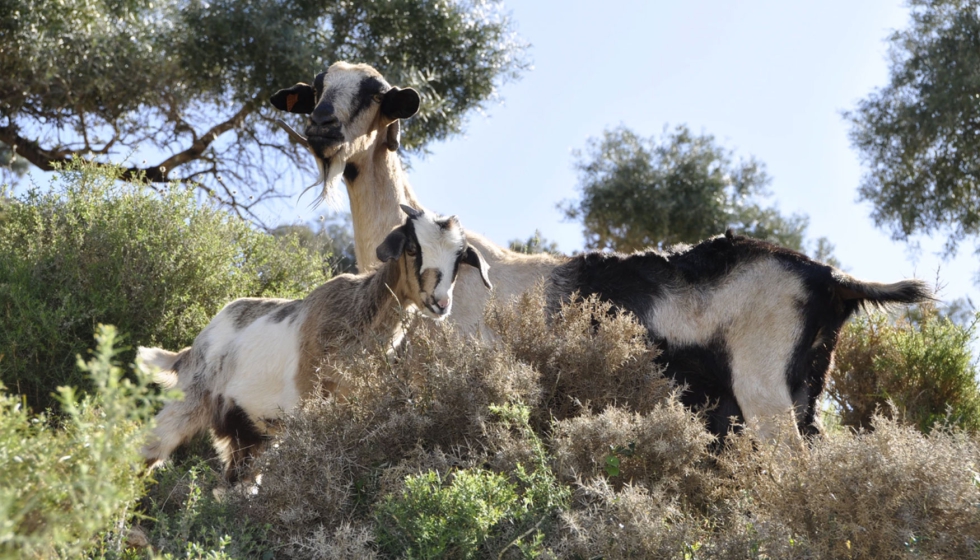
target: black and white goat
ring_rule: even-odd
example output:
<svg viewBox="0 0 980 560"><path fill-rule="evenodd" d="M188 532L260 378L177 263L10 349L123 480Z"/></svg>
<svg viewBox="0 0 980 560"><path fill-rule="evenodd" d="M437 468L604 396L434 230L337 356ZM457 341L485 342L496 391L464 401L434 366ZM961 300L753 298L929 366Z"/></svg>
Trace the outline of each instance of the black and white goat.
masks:
<svg viewBox="0 0 980 560"><path fill-rule="evenodd" d="M576 289L584 295L596 294L636 314L666 351L661 358L674 378L689 385L683 401L693 406L719 403L710 415L710 431L721 436L729 431L729 417L739 418L768 437L774 429L771 417L794 411L802 433L814 433L815 401L822 389L842 323L861 305L920 301L929 297L924 285L914 280L886 285L862 282L796 253L762 242L729 236L708 240L691 249L633 255L590 254L568 259L546 255L524 255L509 250L470 232L467 236L492 266L495 298L504 302L550 277L552 302L569 297ZM364 268L370 251L399 217L398 204L420 205L395 152L399 144L399 121L417 113L421 100L416 91L391 85L371 66L338 62L316 76L311 85L302 82L276 93L270 101L280 110L308 115L303 136L285 126L291 137L309 148L319 164L326 189L346 181L351 207L358 266ZM487 296L475 271L463 271L457 286L459 303L450 319L465 332L483 332L483 312Z"/></svg>
<svg viewBox="0 0 980 560"><path fill-rule="evenodd" d="M259 450L268 433L267 423L294 409L304 395L311 393L318 382L326 389L342 397L346 391L329 372L332 357L352 344L399 344L404 309L418 308L427 316L440 320L450 314L455 280L461 263L476 268L488 290L491 286L482 255L470 245L456 217L440 218L403 206L408 218L403 225L391 231L375 250L382 266L370 274L337 276L299 300L244 298L231 302L218 313L188 348L176 353L156 348L139 348L141 363L159 368L155 379L164 386L180 386L185 398L168 403L157 416L154 436L142 452L150 467L164 461L174 449L200 431L209 428L223 462L227 480L234 481L242 463Z"/></svg>
<svg viewBox="0 0 980 560"><path fill-rule="evenodd" d="M634 314L663 351L659 358L670 377L687 386L681 401L695 409L713 405L708 412L709 430L716 435L728 434L733 416L766 439L775 437L778 421L793 418L799 430L806 435L817 434L816 401L823 389L842 325L859 307L920 302L932 298L929 290L921 280L907 280L890 284L864 282L794 251L763 241L734 235L730 232L690 247L684 246L663 252L651 251L628 255L594 252L576 256L554 269L546 287L549 308L554 311L574 294L598 297Z"/></svg>

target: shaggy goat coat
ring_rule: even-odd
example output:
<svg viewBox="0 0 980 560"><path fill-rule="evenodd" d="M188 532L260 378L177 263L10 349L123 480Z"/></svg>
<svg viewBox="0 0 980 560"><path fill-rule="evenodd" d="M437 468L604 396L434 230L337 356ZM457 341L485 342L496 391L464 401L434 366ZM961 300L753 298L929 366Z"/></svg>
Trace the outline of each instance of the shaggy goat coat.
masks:
<svg viewBox="0 0 980 560"><path fill-rule="evenodd" d="M160 369L155 375L158 382L166 386L180 386L185 398L168 403L158 415L153 439L142 451L151 467L165 460L175 448L203 429L209 428L225 467L226 478L233 482L244 462L258 451L278 417L296 407L303 396L311 393L319 382L323 389L342 397L347 393L335 374L334 360L349 348L377 348L385 351L400 342L404 309L421 308L424 314L442 319L451 312L453 282L461 262L476 267L486 280L486 266L478 252L466 243L465 234L455 217L439 220L412 213L407 223L391 233L376 251L384 264L374 272L361 275L342 274L317 288L302 300L243 298L226 305L196 338L192 346L176 353L154 348L139 348L141 360Z"/></svg>
<svg viewBox="0 0 980 560"><path fill-rule="evenodd" d="M860 306L918 302L931 298L923 282L910 280L889 284L863 282L801 254L763 241L734 235L730 232L689 247L679 247L665 252L651 251L628 255L592 252L575 257L553 270L546 291L551 313L575 294L585 297L593 295L635 315L663 351L659 359L669 376L687 387L680 400L694 408L711 407L707 415L710 432L724 436L731 428L731 418L745 422L765 437L775 436L774 420L792 410L799 430L808 435L817 434L816 401L823 389L842 325Z"/></svg>

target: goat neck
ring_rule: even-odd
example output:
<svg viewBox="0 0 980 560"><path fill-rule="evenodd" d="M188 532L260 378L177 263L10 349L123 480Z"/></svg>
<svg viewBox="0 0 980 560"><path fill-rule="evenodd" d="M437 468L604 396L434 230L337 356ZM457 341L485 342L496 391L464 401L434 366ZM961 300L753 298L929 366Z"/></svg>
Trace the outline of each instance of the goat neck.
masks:
<svg viewBox="0 0 980 560"><path fill-rule="evenodd" d="M385 123L379 120L371 133L355 141L344 174L350 200L358 269L362 272L371 270L379 266L374 251L392 229L402 223L404 216L399 205L404 204L420 209L424 208L413 190L397 153L389 150L385 142ZM502 302L510 301L548 276L553 268L565 260L548 254L526 255L499 246L483 236L467 231L466 236L470 243L480 251L489 265L497 299ZM478 271L464 266L459 272L455 289L454 310L448 320L458 326L463 333L490 335L484 326L483 311L489 296Z"/></svg>
<svg viewBox="0 0 980 560"><path fill-rule="evenodd" d="M377 127L372 134L358 141L367 145L356 146L345 167L344 178L350 200L357 266L360 272L370 271L380 264L375 257L375 249L392 229L403 223L404 215L400 209L401 204L424 210L412 188L396 152L388 150L383 134L379 134Z"/></svg>

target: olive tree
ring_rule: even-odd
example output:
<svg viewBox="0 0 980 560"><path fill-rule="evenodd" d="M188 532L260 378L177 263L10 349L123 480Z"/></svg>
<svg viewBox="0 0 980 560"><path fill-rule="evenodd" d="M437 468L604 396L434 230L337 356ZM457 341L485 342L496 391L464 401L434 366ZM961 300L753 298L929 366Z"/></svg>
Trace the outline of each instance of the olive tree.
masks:
<svg viewBox="0 0 980 560"><path fill-rule="evenodd" d="M711 135L696 135L685 126L679 126L658 138L643 138L624 127L605 131L600 139L590 139L587 151L576 153L582 199L560 204L568 219L582 220L587 248L629 251L684 242L693 243L732 228L739 233L772 241L797 250L802 249L807 217L799 215L782 216L775 207L764 206L762 202L768 195L767 187L770 181L763 164L753 159L734 161L732 152L718 145ZM831 248L825 243L828 255Z"/></svg>
<svg viewBox="0 0 980 560"><path fill-rule="evenodd" d="M890 78L887 84L871 93L846 115L852 126L850 136L862 159L865 171L859 191L861 199L872 203L872 216L877 226L887 229L895 239L908 241L912 235L940 233L947 238L946 249L951 255L962 241L980 235L980 0L910 0L910 22L907 29L894 32L890 37Z"/></svg>
<svg viewBox="0 0 980 560"><path fill-rule="evenodd" d="M0 3L0 152L44 170L75 159L124 165L123 179L143 177L155 184L177 181L197 184L241 214L249 215L260 200L276 194L280 177L310 159L274 127L276 115L267 100L274 91L311 77L340 58L378 66L391 82L417 88L425 98L421 113L405 126L403 144L409 150L424 150L426 143L460 133L467 114L491 101L500 82L517 77L526 67L525 46L515 38L509 19L494 0L10 0Z"/></svg>

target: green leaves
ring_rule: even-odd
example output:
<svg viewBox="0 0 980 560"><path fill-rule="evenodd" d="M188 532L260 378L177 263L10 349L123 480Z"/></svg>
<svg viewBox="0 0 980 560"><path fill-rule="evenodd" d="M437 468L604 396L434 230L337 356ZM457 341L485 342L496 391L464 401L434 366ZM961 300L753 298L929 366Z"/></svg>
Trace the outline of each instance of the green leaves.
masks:
<svg viewBox="0 0 980 560"><path fill-rule="evenodd" d="M514 37L511 23L496 0L348 0L340 2L263 0L131 0L13 0L0 7L0 139L8 147L17 146L20 157L45 170L55 161L66 162L74 151L90 160L119 163L138 155L174 154L155 163L134 166L122 178L132 180L143 170L152 181L162 183L170 179L203 182L207 191L246 214L256 199L271 195L282 182L283 172L310 161L308 152L288 144L272 121L279 116L266 101L278 89L308 80L340 58L374 65L394 84L415 87L425 96L421 114L402 125L402 146L423 152L426 144L461 132L468 112L486 107L503 81L517 77L529 66L524 57L526 45Z"/></svg>
<svg viewBox="0 0 980 560"><path fill-rule="evenodd" d="M460 469L453 472L448 483L435 471L406 477L401 494L387 496L377 507L375 515L378 541L382 549L397 557L420 558L455 558L498 557L514 546L526 557L537 557L542 551L543 523L568 506L570 490L559 482L549 466L547 450L530 426L530 409L521 403L488 407L509 430L520 432L531 443L533 464L530 470L518 462L513 471L514 483L504 474L478 469ZM486 545L494 537L503 546L497 550L487 550Z"/></svg>
<svg viewBox="0 0 980 560"><path fill-rule="evenodd" d="M151 425L147 422L159 400L142 376L135 383L125 378L117 362L119 339L115 328L99 326L96 332L97 347L91 360L78 359L78 367L97 389L92 396L82 397L71 387L59 387L62 414L56 423L46 416L30 416L17 397L0 392L0 556L35 557L82 557L97 541L96 536L115 526L122 528L130 515L130 509L143 491L142 460L139 452ZM119 545L125 535L117 530L114 534L106 533L106 546Z"/></svg>
<svg viewBox="0 0 980 560"><path fill-rule="evenodd" d="M769 180L761 163L753 159L733 161L731 152L717 145L711 135L696 136L683 124L659 138L643 139L624 126L604 132L601 139L591 139L586 154L577 153L582 200L566 201L561 206L569 219L582 219L587 248L631 251L683 242L692 243L722 233L730 226L738 232L776 242L794 249L801 249L807 218L799 215L781 216L776 209L761 206L759 200L768 195L766 190Z"/></svg>
<svg viewBox="0 0 980 560"><path fill-rule="evenodd" d="M858 103L857 109L845 115L852 125L849 138L860 153L866 171L859 191L861 199L872 202L875 225L888 229L894 238L906 240L913 235L939 232L947 236L946 250L952 254L962 240L980 234L980 0L911 0L911 22L908 29L896 32L889 38L891 66L889 83Z"/></svg>
<svg viewBox="0 0 980 560"><path fill-rule="evenodd" d="M972 352L976 329L976 318L964 325L957 324L930 306L919 306L908 316L895 322L882 313L858 317L843 328L828 386L828 395L838 405L842 425L870 428L874 413L893 413L927 434L937 426L953 425L975 433L980 431L980 394Z"/></svg>
<svg viewBox="0 0 980 560"><path fill-rule="evenodd" d="M432 471L405 479L405 492L398 498L389 497L380 507L378 528L380 544L394 551L402 550L410 558L476 558L480 546L489 536L492 529L518 505L518 497L515 486L507 481L505 475L481 471L460 470L455 472L450 483L446 486L437 473Z"/></svg>
<svg viewBox="0 0 980 560"><path fill-rule="evenodd" d="M617 445L609 445L609 453L605 459L605 470L609 477L615 477L620 475L621 458L628 458L634 456L636 452L636 442L630 442L627 446Z"/></svg>
<svg viewBox="0 0 980 560"><path fill-rule="evenodd" d="M87 349L97 323L114 324L125 334L127 345L158 345L175 349L188 345L221 306L237 296L299 297L327 279L321 259L311 250L301 248L294 234L278 239L255 230L250 224L208 204L199 205L192 192L173 184L159 194L141 184L126 184L116 180L121 170L76 164L63 170L47 193L35 188L5 203L0 223L0 382L26 395L30 404L40 409L50 406L52 388L63 384L87 389L88 381L77 372L75 356ZM129 350L126 356L130 362L135 351Z"/></svg>

